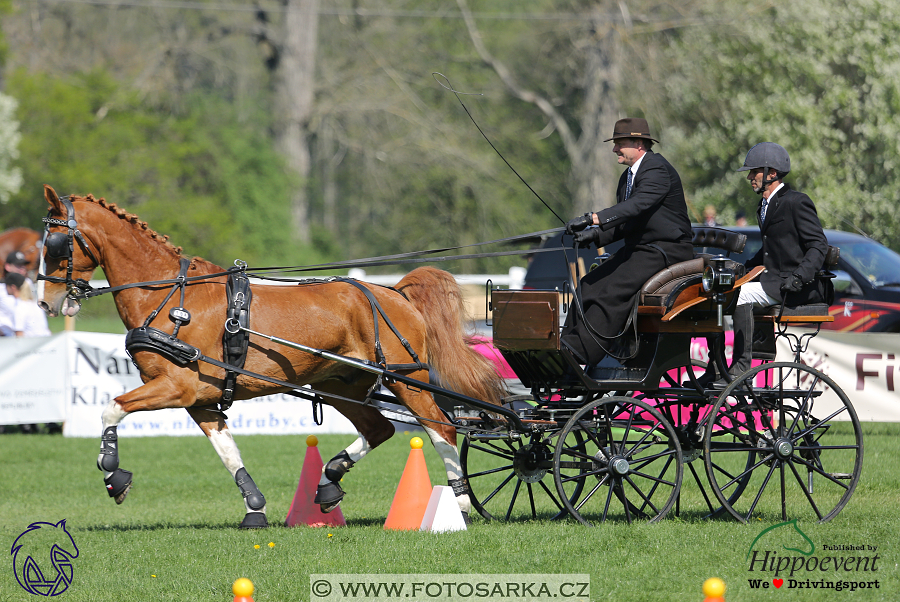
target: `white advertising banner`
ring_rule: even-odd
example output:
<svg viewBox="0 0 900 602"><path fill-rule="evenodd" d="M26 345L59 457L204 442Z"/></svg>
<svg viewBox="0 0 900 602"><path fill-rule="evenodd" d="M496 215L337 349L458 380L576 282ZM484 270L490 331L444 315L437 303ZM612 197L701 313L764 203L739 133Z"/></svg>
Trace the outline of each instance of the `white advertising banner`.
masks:
<svg viewBox="0 0 900 602"><path fill-rule="evenodd" d="M66 369L66 346L62 336L28 338L0 337L0 405L0 424L24 424L61 422L65 419Z"/></svg>
<svg viewBox="0 0 900 602"><path fill-rule="evenodd" d="M76 437L99 437L101 433L101 413L111 399L142 384L136 369L124 349L124 335L81 332L68 332L41 338L0 338L0 424L19 424L64 422L64 435ZM823 330L809 342L808 348L801 354L801 361L831 377L849 398L861 421L881 421L900 422L900 397L896 390L900 383L900 336L892 334L841 333ZM356 434L353 425L329 406L323 406L323 425L315 425L310 402L281 394L236 402L227 413L229 427L237 434L297 434L330 433ZM168 409L149 412L137 412L125 418L117 430L121 436L198 435L202 432L183 409ZM785 346L780 346L779 361L792 361L793 357ZM819 406L827 405L831 392L825 392Z"/></svg>
<svg viewBox="0 0 900 602"><path fill-rule="evenodd" d="M821 372L832 379L843 391L853 406L860 421L900 422L900 396L895 388L900 385L900 335L884 333L846 333L823 330L814 337L806 340L808 347L801 354L801 362ZM778 361L793 361L794 357L784 337L778 337ZM830 392L825 392L822 401L827 405ZM799 329L791 329L792 332L804 332Z"/></svg>
<svg viewBox="0 0 900 602"><path fill-rule="evenodd" d="M143 385L138 373L124 349L124 335L83 332L66 332L49 337L26 339L0 338L0 424L64 422L63 434L74 437L100 437L102 429L101 413L111 399ZM228 425L234 434L290 434L357 433L351 423L329 406L323 406L321 426L314 423L310 402L279 393L251 400L236 401L228 412ZM201 435L201 431L183 408L130 413L117 429L120 436Z"/></svg>

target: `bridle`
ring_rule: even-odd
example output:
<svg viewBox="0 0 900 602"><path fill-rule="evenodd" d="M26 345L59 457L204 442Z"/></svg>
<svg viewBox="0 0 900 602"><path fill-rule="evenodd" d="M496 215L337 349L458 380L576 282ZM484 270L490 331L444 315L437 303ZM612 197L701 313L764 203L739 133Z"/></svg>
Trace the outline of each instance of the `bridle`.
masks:
<svg viewBox="0 0 900 602"><path fill-rule="evenodd" d="M68 195L59 198L60 202L67 208L67 220L52 218L50 212L42 220L46 225L44 231L43 246L46 251L46 256L58 260L67 259L67 270L66 277L47 276L45 272L44 253L41 257L37 278L39 282L43 281L65 284L67 288L66 297L78 302L82 299L89 297L88 292L93 290L88 281L73 278L74 250L74 244L76 237L84 250L97 266L101 265L77 226L74 207ZM68 232L49 232L52 225L67 227ZM43 290L39 290L39 297L43 298Z"/></svg>

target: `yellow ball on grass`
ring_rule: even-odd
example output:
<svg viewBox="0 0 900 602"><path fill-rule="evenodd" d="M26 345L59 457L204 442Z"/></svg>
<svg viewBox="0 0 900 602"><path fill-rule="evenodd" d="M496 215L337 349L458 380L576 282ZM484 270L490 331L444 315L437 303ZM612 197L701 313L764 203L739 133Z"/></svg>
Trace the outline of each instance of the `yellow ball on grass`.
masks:
<svg viewBox="0 0 900 602"><path fill-rule="evenodd" d="M703 592L705 596L712 598L720 598L725 594L726 586L722 579L715 577L706 580L703 585Z"/></svg>
<svg viewBox="0 0 900 602"><path fill-rule="evenodd" d="M234 583L232 589L234 595L238 597L251 597L254 591L254 585L248 578L239 578Z"/></svg>

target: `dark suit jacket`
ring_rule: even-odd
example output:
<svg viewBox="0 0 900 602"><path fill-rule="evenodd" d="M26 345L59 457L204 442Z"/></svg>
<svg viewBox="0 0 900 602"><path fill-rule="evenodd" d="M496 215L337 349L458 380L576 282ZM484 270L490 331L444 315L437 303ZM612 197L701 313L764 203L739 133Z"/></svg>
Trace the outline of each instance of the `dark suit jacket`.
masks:
<svg viewBox="0 0 900 602"><path fill-rule="evenodd" d="M788 300L792 305L822 302L814 276L822 268L828 245L813 202L806 194L793 190L786 184L769 200L765 221L761 224L762 248L745 264L750 268L761 265L767 269L759 278L766 293L780 301L782 300L781 284L794 274L798 275L805 286L799 293L788 293ZM759 219L762 201L756 214Z"/></svg>
<svg viewBox="0 0 900 602"><path fill-rule="evenodd" d="M628 200L624 199L628 170L620 178L617 190L618 204L597 213L601 231L598 247L623 238L625 244L615 255L583 278L579 286L585 316L591 328L586 328L578 312L571 309L563 334L565 342L590 363L596 363L608 348L605 343L626 333L636 294L653 275L670 265L693 259L692 233L680 177L672 165L660 155L648 151L644 156L633 182L632 193Z"/></svg>
<svg viewBox="0 0 900 602"><path fill-rule="evenodd" d="M654 243L664 248L675 248L691 244L692 232L687 212L683 189L679 174L664 157L651 151L645 154L633 182L632 193L628 200L624 199L627 180L627 170L622 173L617 186L617 204L597 213L598 221L603 232L598 247L623 238L626 246Z"/></svg>

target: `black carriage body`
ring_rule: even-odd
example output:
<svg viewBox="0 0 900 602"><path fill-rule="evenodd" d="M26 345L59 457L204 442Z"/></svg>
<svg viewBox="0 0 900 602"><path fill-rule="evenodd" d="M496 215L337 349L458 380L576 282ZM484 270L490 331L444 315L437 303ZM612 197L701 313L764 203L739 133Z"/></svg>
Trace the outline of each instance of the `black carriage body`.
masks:
<svg viewBox="0 0 900 602"><path fill-rule="evenodd" d="M706 336L720 373L726 372L722 316L732 312L740 285L753 279L761 268L745 275L742 265L720 256L701 255L660 272L643 287L634 313L638 346L632 358L621 360L608 356L597 366L582 367L560 343L562 318L569 296L556 290L505 290L488 288L488 306L493 324L493 342L530 394L516 397L517 410L528 432L508 427L468 431L460 451L464 472L471 486L472 505L486 518L561 518L569 515L586 525L609 520L660 520L673 508L680 512L683 479L696 485L704 505L697 516L768 517L772 520L805 517L824 522L836 516L851 497L861 474L863 449L860 425L849 399L827 376L799 362L804 338L814 336L818 329L798 335L785 331L788 325L818 326L833 319L825 306L780 307L757 317L756 333L766 335L761 345L754 342L753 358L764 362L733 378L725 388L697 381L690 355L691 339ZM695 229L695 244L739 252L746 237L718 229ZM786 336L794 353L794 362L775 362L774 339ZM709 287L710 269L728 272L727 287ZM848 427L832 430L832 419L847 421ZM828 262L818 277L830 278ZM826 390L833 391L836 401L823 397ZM554 491L544 483L552 477ZM540 498L549 510L540 511Z"/></svg>

